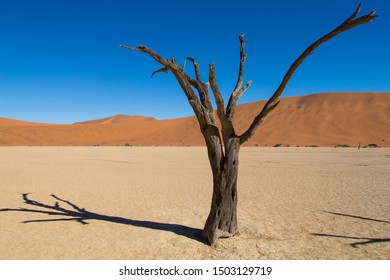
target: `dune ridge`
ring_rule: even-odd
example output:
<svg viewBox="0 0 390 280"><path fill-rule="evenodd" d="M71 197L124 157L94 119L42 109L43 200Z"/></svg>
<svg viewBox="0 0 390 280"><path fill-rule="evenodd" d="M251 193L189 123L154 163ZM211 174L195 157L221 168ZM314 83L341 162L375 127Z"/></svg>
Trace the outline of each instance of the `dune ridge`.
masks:
<svg viewBox="0 0 390 280"><path fill-rule="evenodd" d="M23 126L39 126L50 125L48 124L34 122L30 122L21 120L17 120L8 118L0 117L0 126L14 127L15 125L16 127Z"/></svg>
<svg viewBox="0 0 390 280"><path fill-rule="evenodd" d="M274 146L278 144L282 146L324 146L347 145L354 147L359 145L376 144L382 147L390 147L390 92L380 93L346 93L322 93L303 96L282 98L281 102L277 109L268 116L253 137L244 145L249 146ZM0 118L0 146L125 146L204 146L204 141L195 116L164 120L157 120L151 117L139 116L116 115L111 117L94 120L80 122L68 125L50 125ZM248 103L237 106L235 125L237 134L242 134L265 103L265 101Z"/></svg>
<svg viewBox="0 0 390 280"><path fill-rule="evenodd" d="M120 114L110 117L93 120L73 123L76 124L106 124L123 123L134 122L147 120L151 121L155 120L155 119L151 117L139 116L131 116L123 114Z"/></svg>

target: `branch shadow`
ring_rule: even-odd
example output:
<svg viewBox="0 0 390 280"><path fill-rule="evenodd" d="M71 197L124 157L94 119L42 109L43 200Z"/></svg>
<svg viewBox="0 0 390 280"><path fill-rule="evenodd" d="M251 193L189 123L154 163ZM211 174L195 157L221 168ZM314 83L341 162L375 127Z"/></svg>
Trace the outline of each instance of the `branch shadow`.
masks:
<svg viewBox="0 0 390 280"><path fill-rule="evenodd" d="M353 215L340 213L327 211L322 211L322 212L334 215L342 216L365 220L377 222L390 224L390 221L386 221L382 220L369 218L360 216Z"/></svg>
<svg viewBox="0 0 390 280"><path fill-rule="evenodd" d="M359 248L357 247L376 243L381 243L390 242L390 238L377 238L363 237L359 237L347 236L330 234L318 233L313 233L310 235L321 237L330 237L337 238L352 239L357 240L357 241L349 244L350 246L354 248ZM388 221L359 216L353 215L334 212L325 211L321 211L328 214L346 217L357 219L382 223L390 224L390 222ZM358 241L359 240L364 240L362 241Z"/></svg>
<svg viewBox="0 0 390 280"><path fill-rule="evenodd" d="M104 215L88 211L69 201L60 198L53 194L51 196L56 200L53 206L33 200L28 197L29 193L24 193L22 196L25 204L37 207L39 209L21 208L6 208L0 209L0 212L22 212L39 213L51 216L57 216L60 218L31 220L24 221L21 223L36 223L45 222L68 221L75 221L83 225L89 224L87 221L95 220L127 225L132 226L145 228L149 229L165 231L174 233L202 243L207 244L202 238L200 229L190 227L178 224L172 224L149 221L137 220L113 216ZM71 210L65 208L60 206L60 202L69 206Z"/></svg>
<svg viewBox="0 0 390 280"><path fill-rule="evenodd" d="M358 237L346 236L338 235L326 234L315 233L310 235L324 237L328 237L341 238L348 239L361 240L365 240L360 242L356 242L350 243L351 248L352 247L357 248L360 246L367 245L373 243L377 243L390 242L390 238L378 238Z"/></svg>

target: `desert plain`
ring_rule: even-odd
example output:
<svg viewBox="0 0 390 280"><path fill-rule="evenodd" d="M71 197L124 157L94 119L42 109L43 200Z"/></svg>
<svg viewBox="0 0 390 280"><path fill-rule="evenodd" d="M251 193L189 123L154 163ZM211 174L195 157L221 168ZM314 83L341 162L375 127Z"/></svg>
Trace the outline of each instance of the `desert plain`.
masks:
<svg viewBox="0 0 390 280"><path fill-rule="evenodd" d="M279 147L242 147L240 155L240 167L238 185L239 196L238 214L240 234L232 238L219 240L214 247L207 246L199 236L209 210L212 188L212 178L205 147L0 147L0 180L1 190L0 213L0 260L37 259L244 259L390 259L390 149Z"/></svg>

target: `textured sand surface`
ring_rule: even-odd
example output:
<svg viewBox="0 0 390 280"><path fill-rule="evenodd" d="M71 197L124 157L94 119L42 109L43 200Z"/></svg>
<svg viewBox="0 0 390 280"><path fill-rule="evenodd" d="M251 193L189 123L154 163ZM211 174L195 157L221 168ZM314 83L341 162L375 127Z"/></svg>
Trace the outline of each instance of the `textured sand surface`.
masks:
<svg viewBox="0 0 390 280"><path fill-rule="evenodd" d="M359 145L376 144L382 147L390 147L390 93L324 93L305 96L283 98L276 110L269 114L254 136L244 146L268 146L272 147L277 144L285 146L306 146L315 145L324 147L344 144L355 148ZM164 120L135 116L117 115L117 116L69 125L49 125L32 123L0 118L0 146L91 146L95 145L108 146L123 146L128 145L139 146L204 146L204 140L200 132L196 118L192 117ZM266 102L262 101L237 106L235 126L237 134L244 133Z"/></svg>
<svg viewBox="0 0 390 280"><path fill-rule="evenodd" d="M213 249L202 243L198 236L208 213L211 196L211 177L205 148L189 148L83 147L0 147L0 259L390 259L390 149L282 148L242 148L240 159L238 215L241 235L228 239L221 239Z"/></svg>

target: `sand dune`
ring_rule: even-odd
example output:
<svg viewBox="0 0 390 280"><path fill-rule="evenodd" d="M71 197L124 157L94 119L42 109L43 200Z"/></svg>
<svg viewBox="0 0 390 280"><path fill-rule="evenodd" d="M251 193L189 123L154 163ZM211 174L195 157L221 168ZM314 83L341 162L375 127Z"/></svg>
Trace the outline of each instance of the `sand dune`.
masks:
<svg viewBox="0 0 390 280"><path fill-rule="evenodd" d="M17 126L15 127L24 126L45 126L46 124L41 123L31 122L19 120L12 119L0 117L0 126L3 127L5 126L10 127Z"/></svg>
<svg viewBox="0 0 390 280"><path fill-rule="evenodd" d="M74 124L105 124L124 123L134 122L147 121L145 120L151 121L155 120L154 118L142 116L131 116L121 114L114 116L95 120L91 120L82 122L77 122Z"/></svg>
<svg viewBox="0 0 390 280"><path fill-rule="evenodd" d="M283 98L278 108L267 117L252 139L247 142L246 146L273 146L278 143L287 146L333 146L341 144L348 145L352 147L374 143L382 147L390 147L390 93L323 93L306 96ZM44 145L53 146L64 145L68 146L91 145L119 146L128 145L155 146L203 146L204 142L195 117L189 117L165 120L156 120L149 117L119 115L111 117L83 122L70 125L48 125L24 122L0 118L0 145L6 146L25 145ZM258 102L239 105L237 109L235 125L238 134L243 133L265 102Z"/></svg>

